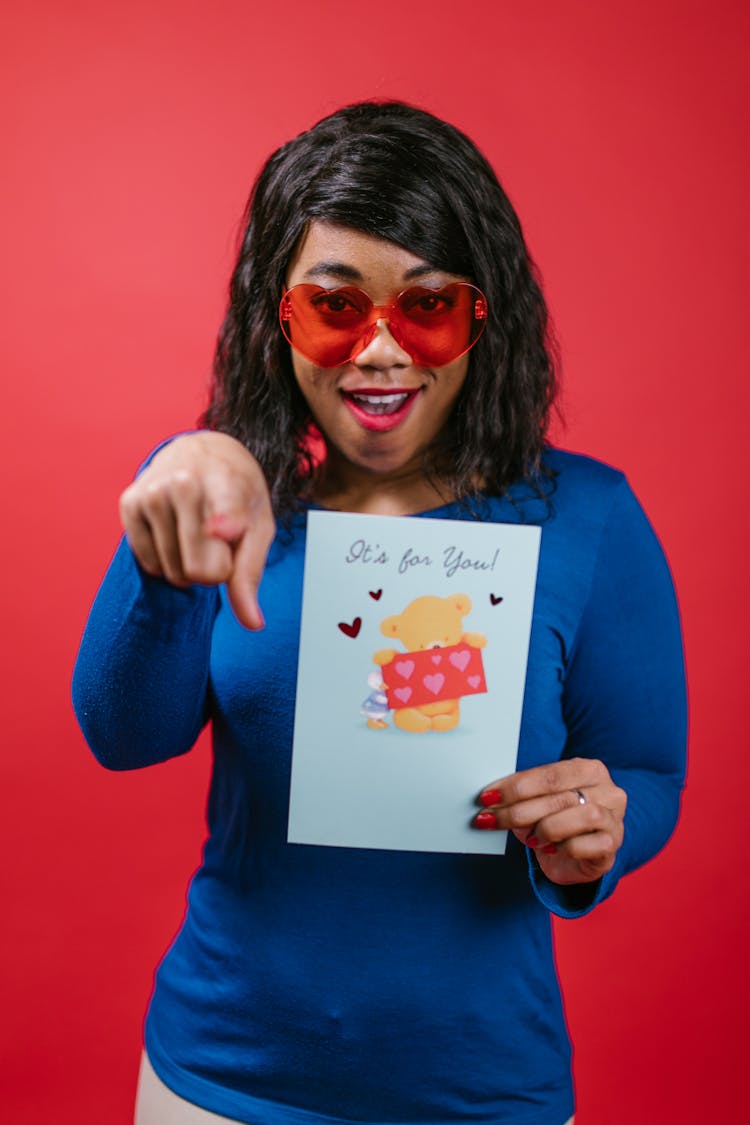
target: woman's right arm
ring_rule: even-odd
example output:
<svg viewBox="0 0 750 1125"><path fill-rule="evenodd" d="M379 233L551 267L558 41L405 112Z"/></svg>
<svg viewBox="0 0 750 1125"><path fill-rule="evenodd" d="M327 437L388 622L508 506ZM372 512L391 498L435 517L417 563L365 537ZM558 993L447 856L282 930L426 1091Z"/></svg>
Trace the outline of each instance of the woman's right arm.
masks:
<svg viewBox="0 0 750 1125"><path fill-rule="evenodd" d="M94 602L82 641L73 679L73 703L85 737L98 760L110 769L132 769L162 761L190 750L207 718L206 704L212 627L218 604L218 584L226 583L229 600L239 620L250 629L262 628L263 620L257 601L257 590L275 529L268 491L260 466L242 444L223 434L202 432L182 436L160 449L121 498L120 509L126 533Z"/></svg>

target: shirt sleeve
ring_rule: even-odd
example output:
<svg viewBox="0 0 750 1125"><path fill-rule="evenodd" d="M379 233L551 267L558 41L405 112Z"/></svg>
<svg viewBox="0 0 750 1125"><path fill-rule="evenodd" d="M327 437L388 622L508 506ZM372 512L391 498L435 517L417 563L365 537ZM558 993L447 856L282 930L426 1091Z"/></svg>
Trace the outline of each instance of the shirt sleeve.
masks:
<svg viewBox="0 0 750 1125"><path fill-rule="evenodd" d="M684 662L678 609L671 577L662 549L646 517L626 481L621 479L602 529L588 595L568 659L563 690L563 706L568 735L563 758L586 757L603 760L616 784L627 792L624 839L613 869L596 883L564 888L552 883L543 874L532 852L528 852L532 885L540 901L558 916L572 918L587 912L611 894L620 878L653 857L666 843L677 821L686 765L687 708Z"/></svg>
<svg viewBox="0 0 750 1125"><path fill-rule="evenodd" d="M113 770L133 769L163 761L189 751L206 721L211 635L219 595L215 588L193 586L181 590L142 571L124 537L98 591L85 628L73 676L73 702L78 721L90 748L102 765Z"/></svg>

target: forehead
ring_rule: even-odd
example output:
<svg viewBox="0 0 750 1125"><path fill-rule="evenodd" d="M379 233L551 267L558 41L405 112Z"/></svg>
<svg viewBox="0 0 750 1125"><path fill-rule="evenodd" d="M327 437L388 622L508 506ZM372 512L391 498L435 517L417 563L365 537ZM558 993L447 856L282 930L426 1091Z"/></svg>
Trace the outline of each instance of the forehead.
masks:
<svg viewBox="0 0 750 1125"><path fill-rule="evenodd" d="M315 219L308 225L293 255L287 274L287 286L306 281L323 284L329 281L339 284L349 282L377 288L384 287L389 290L411 280L428 276L447 277L442 271L436 269L423 259L399 245L352 228Z"/></svg>

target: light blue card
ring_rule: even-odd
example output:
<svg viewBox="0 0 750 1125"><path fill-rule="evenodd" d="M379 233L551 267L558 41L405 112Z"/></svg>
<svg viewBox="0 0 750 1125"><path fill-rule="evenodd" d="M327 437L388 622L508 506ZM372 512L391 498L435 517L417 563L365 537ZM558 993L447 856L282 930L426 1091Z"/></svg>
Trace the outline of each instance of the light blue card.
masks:
<svg viewBox="0 0 750 1125"><path fill-rule="evenodd" d="M423 518L387 517L312 511L308 517L288 836L290 843L416 851L503 854L507 833L470 828L478 792L489 783L515 771L541 532L539 527Z"/></svg>

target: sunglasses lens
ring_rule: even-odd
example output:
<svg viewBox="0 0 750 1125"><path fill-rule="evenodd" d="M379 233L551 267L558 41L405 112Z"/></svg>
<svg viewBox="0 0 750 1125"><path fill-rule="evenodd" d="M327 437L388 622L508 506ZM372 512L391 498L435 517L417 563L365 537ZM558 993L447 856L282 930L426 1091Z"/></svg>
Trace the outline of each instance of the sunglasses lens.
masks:
<svg viewBox="0 0 750 1125"><path fill-rule="evenodd" d="M451 362L467 352L478 339L485 327L487 314L486 300L479 289L468 283L459 282L448 285L437 291L416 286L401 294L398 299L398 315L393 318L394 334L398 333L400 343L411 355L417 365L441 366Z"/></svg>
<svg viewBox="0 0 750 1125"><path fill-rule="evenodd" d="M348 361L366 332L372 303L365 293L355 288L343 288L329 290L313 285L301 284L293 287L282 298L280 309L280 321L285 337L296 350L322 367L335 367Z"/></svg>
<svg viewBox="0 0 750 1125"><path fill-rule="evenodd" d="M392 335L417 366L442 366L462 356L475 344L485 327L487 315L486 299L479 288L464 282L454 282L438 290L415 286L401 293L391 308L375 308L367 293L352 286L328 290L316 285L301 284L293 287L283 295L280 307L280 323L285 337L296 350L321 367L334 367L348 362L366 347L374 334L378 318L387 318Z"/></svg>

